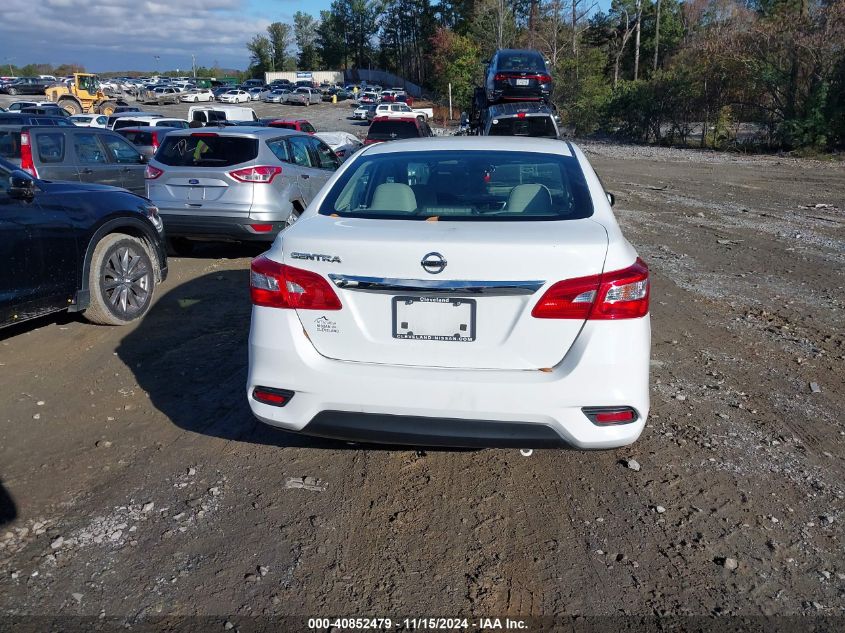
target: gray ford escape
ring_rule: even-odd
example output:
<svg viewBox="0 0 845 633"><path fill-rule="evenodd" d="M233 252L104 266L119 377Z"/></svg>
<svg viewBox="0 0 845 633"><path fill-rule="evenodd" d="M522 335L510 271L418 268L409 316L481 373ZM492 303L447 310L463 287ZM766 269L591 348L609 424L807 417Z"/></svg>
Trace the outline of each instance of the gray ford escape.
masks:
<svg viewBox="0 0 845 633"><path fill-rule="evenodd" d="M332 150L319 139L310 135L284 129L249 127L222 127L173 131L168 134L147 167L147 196L159 207L168 238L178 238L170 243L177 252L190 250L190 239L237 241L272 241L279 232L299 215L341 163Z"/></svg>

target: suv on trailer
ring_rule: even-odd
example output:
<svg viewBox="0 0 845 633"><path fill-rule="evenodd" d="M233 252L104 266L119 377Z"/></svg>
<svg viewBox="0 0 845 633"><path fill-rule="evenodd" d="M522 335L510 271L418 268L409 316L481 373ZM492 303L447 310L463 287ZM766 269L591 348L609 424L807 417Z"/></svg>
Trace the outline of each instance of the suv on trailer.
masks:
<svg viewBox="0 0 845 633"><path fill-rule="evenodd" d="M486 109L482 116L480 134L486 136L520 136L531 137L560 138L560 132L555 115L551 108L544 104L533 102L521 102L519 103L506 103L493 105Z"/></svg>
<svg viewBox="0 0 845 633"><path fill-rule="evenodd" d="M523 49L499 49L493 56L487 68L484 87L487 104L493 104L502 101L538 101L549 102L553 89L552 79L543 56L537 50Z"/></svg>
<svg viewBox="0 0 845 633"><path fill-rule="evenodd" d="M0 259L4 264L0 271L0 327L62 310L83 312L91 322L114 325L126 324L143 316L150 307L156 284L167 277L167 261L163 246L163 228L155 207L144 198L122 190L76 183L44 181L34 178L7 161L0 159L0 232Z"/></svg>
<svg viewBox="0 0 845 633"><path fill-rule="evenodd" d="M159 207L170 238L182 238L171 243L175 251L185 253L190 251L190 238L235 241L272 241L283 228L295 220L340 165L338 158L324 142L314 136L289 130L259 127L224 127L213 129L180 130L168 133L147 168L147 196Z"/></svg>

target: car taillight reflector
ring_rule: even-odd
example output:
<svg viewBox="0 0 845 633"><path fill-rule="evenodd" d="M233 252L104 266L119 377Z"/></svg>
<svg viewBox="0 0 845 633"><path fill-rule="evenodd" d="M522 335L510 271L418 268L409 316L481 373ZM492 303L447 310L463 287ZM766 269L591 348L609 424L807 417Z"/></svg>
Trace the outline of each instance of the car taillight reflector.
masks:
<svg viewBox="0 0 845 633"><path fill-rule="evenodd" d="M581 410L589 420L595 424L600 425L609 425L624 424L636 421L639 418L637 413L632 407L586 407Z"/></svg>
<svg viewBox="0 0 845 633"><path fill-rule="evenodd" d="M22 132L20 136L21 150L21 169L34 177L38 178L37 170L34 164L32 152L30 136L28 132Z"/></svg>
<svg viewBox="0 0 845 633"><path fill-rule="evenodd" d="M254 388L252 395L254 399L264 404L281 407L285 406L294 396L294 392L286 390L259 386Z"/></svg>
<svg viewBox="0 0 845 633"><path fill-rule="evenodd" d="M648 313L650 290L648 267L639 257L633 265L625 269L592 276L560 281L551 286L544 294L532 310L532 316L536 318L608 320L643 317Z"/></svg>
<svg viewBox="0 0 845 633"><path fill-rule="evenodd" d="M317 273L284 265L262 256L252 261L250 277L250 291L253 305L286 309L333 310L340 310L343 306L328 281Z"/></svg>
<svg viewBox="0 0 845 633"><path fill-rule="evenodd" d="M150 180L156 179L161 176L164 172L162 170L148 164L145 169L145 179Z"/></svg>
<svg viewBox="0 0 845 633"><path fill-rule="evenodd" d="M250 226L254 231L259 232L269 232L273 230L273 225L268 223L269 224L250 224Z"/></svg>
<svg viewBox="0 0 845 633"><path fill-rule="evenodd" d="M261 183L270 184L276 176L282 174L282 168L278 166L256 166L228 172L230 176L235 179L242 182Z"/></svg>

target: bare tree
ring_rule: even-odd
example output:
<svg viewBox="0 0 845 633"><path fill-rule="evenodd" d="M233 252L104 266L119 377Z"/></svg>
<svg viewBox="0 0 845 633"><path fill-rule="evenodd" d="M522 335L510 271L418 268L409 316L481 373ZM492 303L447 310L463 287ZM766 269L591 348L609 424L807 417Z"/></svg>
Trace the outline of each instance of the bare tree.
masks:
<svg viewBox="0 0 845 633"><path fill-rule="evenodd" d="M615 89L619 78L620 62L628 41L633 33L635 27L632 25L629 13L625 7L621 6L619 9L624 17L624 24L621 28L621 34L618 30L615 37L618 43L614 63L614 78L613 85Z"/></svg>
<svg viewBox="0 0 845 633"><path fill-rule="evenodd" d="M635 81L638 79L639 69L640 45L641 37L641 26L642 4L642 0L636 0L635 44L634 65L634 74L633 78Z"/></svg>
<svg viewBox="0 0 845 633"><path fill-rule="evenodd" d="M661 13L661 0L657 0L656 7L655 37L655 45L653 66L653 70L657 71L658 66L659 50L660 21Z"/></svg>

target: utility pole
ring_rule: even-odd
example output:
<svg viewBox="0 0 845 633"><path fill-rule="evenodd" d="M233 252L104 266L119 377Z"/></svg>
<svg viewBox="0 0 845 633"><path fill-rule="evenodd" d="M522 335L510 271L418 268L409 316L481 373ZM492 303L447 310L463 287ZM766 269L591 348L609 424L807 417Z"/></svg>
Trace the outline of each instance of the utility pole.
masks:
<svg viewBox="0 0 845 633"><path fill-rule="evenodd" d="M158 55L154 55L155 63L155 70L157 76L159 73L159 64L160 56Z"/></svg>
<svg viewBox="0 0 845 633"><path fill-rule="evenodd" d="M192 68L193 78L196 79L196 63L195 54L191 54L192 60Z"/></svg>

